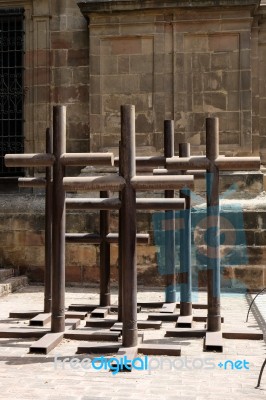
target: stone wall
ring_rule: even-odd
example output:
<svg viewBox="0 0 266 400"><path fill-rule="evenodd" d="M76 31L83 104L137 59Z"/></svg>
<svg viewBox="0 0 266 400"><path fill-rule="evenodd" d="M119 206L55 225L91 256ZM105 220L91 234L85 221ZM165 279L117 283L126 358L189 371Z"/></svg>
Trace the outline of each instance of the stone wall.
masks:
<svg viewBox="0 0 266 400"><path fill-rule="evenodd" d="M0 0L0 7L6 8L13 7L23 7L25 11L24 29L25 27L24 87L25 91L24 106L25 123L24 128L25 152L42 152L45 148L45 129L51 125L51 112L53 104L64 104L68 105L67 142L67 149L72 152L79 151L89 151L89 109L88 105L89 99L89 44L87 24L77 5L75 0L20 0L10 1Z"/></svg>
<svg viewBox="0 0 266 400"><path fill-rule="evenodd" d="M132 103L136 105L136 138L137 146L152 146L158 151L162 151L163 120L167 118L175 119L176 143L187 141L191 143L193 152L205 152L205 117L210 115L219 117L221 150L226 154L249 154L258 150L258 145L253 146L252 115L258 114L255 99L257 98L256 73L252 82L252 61L255 69L258 62L257 44L258 34L255 1L228 1L226 9L223 2L210 1L176 2L142 1L140 6L140 1L113 1L109 2L79 1L80 9L89 20L90 36L90 50L91 82L90 99L91 133L92 148L96 150L117 146L119 139L119 104ZM259 134L255 128L254 135Z"/></svg>
<svg viewBox="0 0 266 400"><path fill-rule="evenodd" d="M232 199L222 200L221 215L221 282L223 288L246 289L259 289L266 286L266 242L265 237L266 223L265 194L248 200ZM26 193L22 189L20 195L4 194L0 195L0 244L0 265L13 267L20 273L26 273L32 282L43 282L45 260L44 259L44 199L42 194ZM138 283L162 288L164 284L164 270L165 272L163 213L151 213L139 212L137 217L138 225L138 232L150 233L150 245L139 245L137 249ZM99 247L94 245L66 244L66 283L85 285L99 283ZM206 288L206 212L203 199L193 197L192 222L192 253L193 287ZM76 232L99 233L99 216L97 212L89 212L67 211L67 232ZM112 285L117 285L118 269L118 250L117 245L111 245L111 277ZM179 269L179 232L176 228L176 262L177 274ZM117 216L114 212L111 217L110 232L117 232ZM176 217L176 225L178 226L179 216L177 212Z"/></svg>

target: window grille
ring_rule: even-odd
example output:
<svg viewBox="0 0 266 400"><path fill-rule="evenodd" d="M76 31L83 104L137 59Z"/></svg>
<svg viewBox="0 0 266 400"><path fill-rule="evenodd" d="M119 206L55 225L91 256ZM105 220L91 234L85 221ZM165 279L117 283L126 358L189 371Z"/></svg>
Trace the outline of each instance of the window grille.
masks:
<svg viewBox="0 0 266 400"><path fill-rule="evenodd" d="M0 9L0 177L16 176L23 175L23 169L19 168L6 168L4 164L4 155L7 153L24 153L24 144L23 127L24 123L23 116L23 74L24 44L24 9L20 8L18 9Z"/></svg>

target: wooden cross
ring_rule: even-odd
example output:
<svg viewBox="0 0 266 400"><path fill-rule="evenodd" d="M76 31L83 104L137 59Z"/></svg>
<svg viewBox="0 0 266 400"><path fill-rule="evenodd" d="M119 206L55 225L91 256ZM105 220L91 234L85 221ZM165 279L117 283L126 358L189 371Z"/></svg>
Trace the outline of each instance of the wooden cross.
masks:
<svg viewBox="0 0 266 400"><path fill-rule="evenodd" d="M260 169L260 157L229 157L219 156L219 122L218 118L206 118L206 156L196 156L181 158L177 157L167 158L166 163L168 170L206 170L206 189L207 211L207 280L208 302L207 331L205 342L206 349L216 347L222 349L221 339L222 335L221 330L220 291L220 232L219 209L219 175L220 171L248 171ZM210 334L217 333L217 335Z"/></svg>

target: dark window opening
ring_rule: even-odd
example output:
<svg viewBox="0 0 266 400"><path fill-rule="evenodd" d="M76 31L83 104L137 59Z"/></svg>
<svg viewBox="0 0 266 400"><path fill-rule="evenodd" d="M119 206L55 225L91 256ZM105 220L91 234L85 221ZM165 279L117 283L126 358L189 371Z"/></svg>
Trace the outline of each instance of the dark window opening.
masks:
<svg viewBox="0 0 266 400"><path fill-rule="evenodd" d="M24 125L23 114L23 79L24 39L24 9L0 9L0 177L19 176L23 175L23 168L7 168L4 164L4 155L8 153L24 153L24 136L23 129Z"/></svg>

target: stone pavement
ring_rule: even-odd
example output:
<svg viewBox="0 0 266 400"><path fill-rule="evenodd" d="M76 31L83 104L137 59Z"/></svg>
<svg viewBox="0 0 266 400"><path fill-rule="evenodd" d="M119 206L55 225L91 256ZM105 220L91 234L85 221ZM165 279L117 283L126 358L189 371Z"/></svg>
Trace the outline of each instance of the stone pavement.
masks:
<svg viewBox="0 0 266 400"><path fill-rule="evenodd" d="M86 355L75 355L76 347L83 342L65 340L47 356L27 353L32 340L0 339L0 399L78 400L127 400L143 398L149 400L183 400L266 399L266 372L265 370L260 389L255 389L260 368L266 356L266 341L224 340L224 353L207 353L202 351L202 339L165 338L164 340L181 343L182 357L149 357L150 370L119 373L115 375L108 371L103 370L97 371L91 368L84 369L80 363L76 362L74 370L68 361L64 365L55 362L55 356L77 358L81 361ZM12 326L26 326L29 322L14 319L8 320L9 311L24 311L43 308L43 295L41 287L30 286L0 299L0 330L7 323ZM225 326L238 328L247 326L258 329L257 321L251 312L248 324L244 324L249 304L244 294L222 294L222 313L225 319ZM66 297L66 305L73 303L97 303L98 299L97 288L67 288ZM160 290L140 290L138 296L139 301L163 301L164 295ZM164 323L162 329L145 332L145 340L162 340L166 328L174 327L174 323ZM224 360L247 360L246 368L230 370L231 368L224 369ZM148 310L143 310L139 318L147 319ZM198 301L206 301L206 293L200 293ZM259 308L266 307L266 297L264 305L261 299ZM117 301L117 296L113 295L113 303ZM203 327L198 322L197 327ZM160 362L163 368L158 368Z"/></svg>

